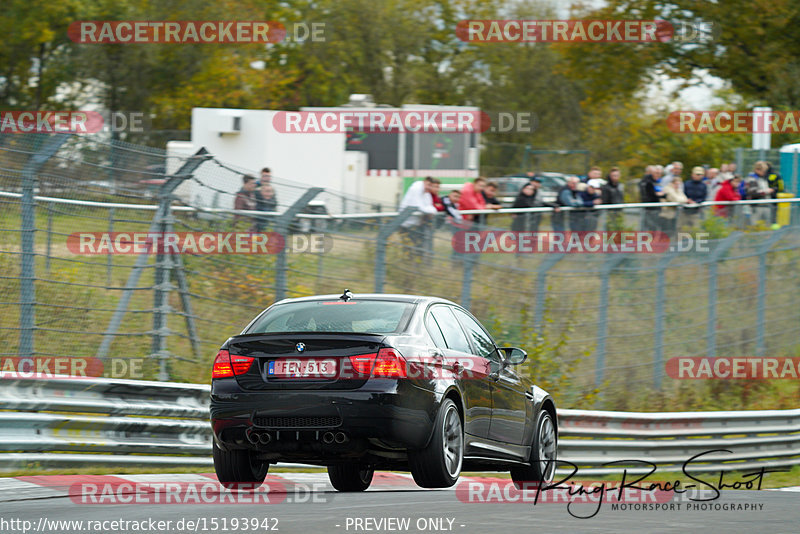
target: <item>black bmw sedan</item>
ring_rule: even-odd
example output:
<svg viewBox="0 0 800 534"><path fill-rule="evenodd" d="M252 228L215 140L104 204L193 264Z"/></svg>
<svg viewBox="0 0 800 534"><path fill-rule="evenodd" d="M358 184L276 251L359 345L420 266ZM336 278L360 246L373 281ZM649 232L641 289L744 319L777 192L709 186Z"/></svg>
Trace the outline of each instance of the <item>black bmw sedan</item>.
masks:
<svg viewBox="0 0 800 534"><path fill-rule="evenodd" d="M330 295L283 300L272 305L253 320L242 333L225 341L213 363L210 416L214 435L213 456L217 477L224 485L259 484L265 479L270 463L295 462L326 466L333 486L339 491L363 491L369 486L375 469L410 470L418 486L432 488L453 486L462 470L509 471L516 484L553 480L557 448L557 416L553 399L518 371L527 356L520 348L501 348L469 312L448 300L419 296L379 294L354 295L347 290L342 296Z"/></svg>

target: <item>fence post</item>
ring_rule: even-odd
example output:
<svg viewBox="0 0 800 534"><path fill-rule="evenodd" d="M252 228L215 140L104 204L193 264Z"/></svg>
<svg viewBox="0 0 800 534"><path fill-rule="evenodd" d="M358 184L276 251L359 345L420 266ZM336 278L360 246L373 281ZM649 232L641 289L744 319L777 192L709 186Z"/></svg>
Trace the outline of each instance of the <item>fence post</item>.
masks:
<svg viewBox="0 0 800 534"><path fill-rule="evenodd" d="M553 254L545 257L538 269L536 287L536 299L534 315L534 331L540 333L543 327L543 322L544 310L546 302L546 279L548 271L557 264L560 260L564 258L566 254Z"/></svg>
<svg viewBox="0 0 800 534"><path fill-rule="evenodd" d="M667 253L657 264L656 306L655 311L654 338L654 385L657 390L661 388L664 367L663 366L663 338L665 323L665 272L667 267L671 260L675 257L675 253Z"/></svg>
<svg viewBox="0 0 800 534"><path fill-rule="evenodd" d="M321 192L324 188L314 187L309 189L281 215L276 220L275 229L284 239L284 247L278 252L276 260L275 291L275 301L285 299L288 288L286 248L288 239L289 228L292 221L300 211L306 207L309 202Z"/></svg>
<svg viewBox="0 0 800 534"><path fill-rule="evenodd" d="M107 273L107 286L112 286L112 257L110 253L107 256L106 269ZM108 230L109 236L113 234L113 228L114 216L115 212L114 208L110 208L109 211Z"/></svg>
<svg viewBox="0 0 800 534"><path fill-rule="evenodd" d="M21 228L20 313L20 335L18 351L20 357L32 357L34 353L35 309L35 204L34 193L38 172L44 165L56 152L69 136L65 134L57 134L45 138L44 144L28 161L22 171ZM36 135L34 146L40 146L39 140L43 138Z"/></svg>
<svg viewBox="0 0 800 534"><path fill-rule="evenodd" d="M377 238L375 259L374 278L374 292L379 293L383 292L386 273L386 247L388 238L418 209L412 206L406 206L399 214L380 226Z"/></svg>
<svg viewBox="0 0 800 534"><path fill-rule="evenodd" d="M97 353L97 357L103 360L107 357L112 342L122 322L130 301L137 286L142 273L149 259L150 249L139 255L128 277L123 293L105 332ZM176 173L168 177L167 181L162 185L159 195L161 201L149 229L150 233L158 232L160 228L160 222L165 213L164 204L168 206L171 202L171 193L184 181L190 178L196 169L212 156L204 148L200 148L193 156L189 157Z"/></svg>
<svg viewBox="0 0 800 534"><path fill-rule="evenodd" d="M707 327L706 339L707 347L707 357L714 358L716 354L716 316L717 294L717 271L718 263L723 254L728 251L744 233L736 231L732 233L721 241L719 243L708 259L709 271L709 283Z"/></svg>
<svg viewBox="0 0 800 534"><path fill-rule="evenodd" d="M766 323L765 319L766 303L766 260L769 249L784 236L789 227L784 227L771 235L767 241L760 246L757 253L759 266L758 271L757 315L756 340L756 356L763 357L765 353L765 333Z"/></svg>
<svg viewBox="0 0 800 534"><path fill-rule="evenodd" d="M598 324L597 333L597 346L595 356L596 361L595 386L599 386L602 382L604 373L607 332L607 318L608 298L610 278L612 272L626 257L626 255L620 254L612 254L605 262L601 269L601 283Z"/></svg>
<svg viewBox="0 0 800 534"><path fill-rule="evenodd" d="M50 271L51 259L52 237L53 212L51 204L47 202L46 207L48 216L47 221L46 251L46 270L49 276Z"/></svg>
<svg viewBox="0 0 800 534"><path fill-rule="evenodd" d="M474 267L477 261L477 256L474 254L459 254L463 261L462 291L461 296L461 301L460 303L464 308L469 309L471 302L471 286L473 277Z"/></svg>

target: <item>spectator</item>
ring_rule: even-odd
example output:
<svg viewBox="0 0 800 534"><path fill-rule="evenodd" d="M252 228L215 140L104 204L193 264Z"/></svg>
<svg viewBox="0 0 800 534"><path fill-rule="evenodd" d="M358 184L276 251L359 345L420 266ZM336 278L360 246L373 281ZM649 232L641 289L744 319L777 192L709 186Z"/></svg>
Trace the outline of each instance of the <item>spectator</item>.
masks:
<svg viewBox="0 0 800 534"><path fill-rule="evenodd" d="M537 199L538 189L540 182L537 180L532 180L521 188L511 208L528 208L539 207L542 203ZM537 232L541 215L538 213L518 213L512 215L511 231L528 231Z"/></svg>
<svg viewBox="0 0 800 534"><path fill-rule="evenodd" d="M650 174L646 174L640 182L640 202L649 204L658 203L664 195L659 184L661 170L660 166L650 166ZM658 217L660 209L653 207L645 207L643 231L655 231L659 229Z"/></svg>
<svg viewBox="0 0 800 534"><path fill-rule="evenodd" d="M246 174L243 178L243 183L242 187L236 194L234 202L234 210L256 210L256 201L255 192L256 184L255 177ZM234 214L233 225L235 226L245 216L238 214Z"/></svg>
<svg viewBox="0 0 800 534"><path fill-rule="evenodd" d="M675 161L667 167L667 174L662 178L660 183L661 187L663 187L670 183L676 177L681 178L683 171L683 163L679 161ZM681 187L682 189L682 182Z"/></svg>
<svg viewBox="0 0 800 534"><path fill-rule="evenodd" d="M624 204L624 195L623 186L620 180L620 171L617 167L613 167L606 177L606 182L601 189L601 203L605 205ZM615 210L607 210L607 229L616 228L621 228L623 223L622 215L621 211Z"/></svg>
<svg viewBox="0 0 800 534"><path fill-rule="evenodd" d="M502 209L502 204L497 197L498 186L496 182L490 181L486 185L481 194L483 197L485 209ZM477 219L479 224L487 225L487 214L480 214Z"/></svg>
<svg viewBox="0 0 800 534"><path fill-rule="evenodd" d="M256 180L256 186L260 188L264 184L271 184L271 177L272 177L270 168L264 167L261 171L260 176L260 180ZM277 203L277 195L273 185L273 195Z"/></svg>
<svg viewBox="0 0 800 534"><path fill-rule="evenodd" d="M486 207L482 192L486 185L486 178L480 177L471 182L466 184L461 188L460 210L482 210ZM475 220L475 216L471 214L463 216L468 220Z"/></svg>
<svg viewBox="0 0 800 534"><path fill-rule="evenodd" d="M756 177L766 181L765 198L776 199L778 193L784 192L784 183L780 175L774 171L770 163L765 161L758 161L754 166L754 173ZM776 221L776 204L769 205L770 213L770 221L773 225Z"/></svg>
<svg viewBox="0 0 800 534"><path fill-rule="evenodd" d="M738 201L742 199L738 193L738 189L741 179L738 175L734 175L732 179L723 181L714 199L716 202L725 201ZM727 205L718 205L714 207L715 214L719 217L728 218L733 215L734 210L729 210Z"/></svg>
<svg viewBox="0 0 800 534"><path fill-rule="evenodd" d="M588 208L578 217L581 219L579 231L595 231L597 224L597 213L592 209L597 205L601 203L601 195L600 190L593 185L594 181L600 179L590 179L585 190L580 192L579 196L582 202L583 207Z"/></svg>
<svg viewBox="0 0 800 534"><path fill-rule="evenodd" d="M271 183L271 172L270 168L266 167L264 167L261 171L261 176L259 184L260 185L264 183Z"/></svg>
<svg viewBox="0 0 800 534"><path fill-rule="evenodd" d="M553 230L563 232L566 228L564 220L564 213L559 210L559 207L579 207L583 205L582 201L579 197L577 187L579 180L576 176L571 176L567 178L567 183L559 189L556 200L557 207L552 216L552 224ZM582 222L580 216L576 217L576 211L569 211L568 216L570 223L570 229L576 230L581 226Z"/></svg>
<svg viewBox="0 0 800 534"><path fill-rule="evenodd" d="M440 180L429 176L423 180L414 182L409 188L402 200L399 207L401 211L408 207L415 207L421 215L417 213L413 214L401 224L401 229L409 238L413 247L420 251L424 249L425 239L429 229L431 218L437 211L433 203L433 195L437 194Z"/></svg>
<svg viewBox="0 0 800 534"><path fill-rule="evenodd" d="M680 176L674 176L672 181L663 187L664 196L662 199L663 202L686 204L690 202L682 190ZM661 209L660 217L662 230L666 232L673 238L677 230L677 219L678 207L665 207Z"/></svg>
<svg viewBox="0 0 800 534"><path fill-rule="evenodd" d="M462 215L458 210L461 196L461 192L455 189L450 191L449 195L442 198L442 204L444 207L444 211L447 215L447 222L451 224L452 226L457 227L462 224L464 219Z"/></svg>
<svg viewBox="0 0 800 534"><path fill-rule="evenodd" d="M261 186L255 191L256 207L257 211L269 212L273 212L277 211L278 205L273 186L268 181L264 182L262 178ZM261 232L266 225L270 217L264 216L257 217L256 228L256 232Z"/></svg>
<svg viewBox="0 0 800 534"><path fill-rule="evenodd" d="M591 184L595 189L599 190L602 186L603 180L601 179L602 173L601 169L596 166L592 166L587 174L586 181L587 184Z"/></svg>
<svg viewBox="0 0 800 534"><path fill-rule="evenodd" d="M706 201L708 197L708 187L704 180L708 178L712 170L716 171L716 169L711 169L707 172L703 167L697 166L692 169L691 179L684 185L684 193L688 200L688 204L693 205L700 204ZM693 227L696 223L696 217L698 213L698 208L693 208L685 211L687 218L687 223Z"/></svg>

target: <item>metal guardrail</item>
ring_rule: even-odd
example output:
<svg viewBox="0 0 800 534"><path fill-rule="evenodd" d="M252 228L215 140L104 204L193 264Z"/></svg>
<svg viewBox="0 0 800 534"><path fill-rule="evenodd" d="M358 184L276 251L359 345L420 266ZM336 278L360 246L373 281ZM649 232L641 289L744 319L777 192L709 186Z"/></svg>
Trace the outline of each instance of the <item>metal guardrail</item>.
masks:
<svg viewBox="0 0 800 534"><path fill-rule="evenodd" d="M22 469L33 466L49 467L100 466L211 466L211 431L208 423L209 385L86 378L27 378L0 372L0 469ZM649 413L559 410L559 457L579 465L581 474L601 475L619 473L624 467L630 473L644 473L650 469L635 460L655 463L660 471L680 471L685 461L702 452L717 449L729 450L704 456L686 467L687 471L713 471L787 467L800 464L800 409L765 411ZM622 463L613 466L603 465L613 461Z"/></svg>

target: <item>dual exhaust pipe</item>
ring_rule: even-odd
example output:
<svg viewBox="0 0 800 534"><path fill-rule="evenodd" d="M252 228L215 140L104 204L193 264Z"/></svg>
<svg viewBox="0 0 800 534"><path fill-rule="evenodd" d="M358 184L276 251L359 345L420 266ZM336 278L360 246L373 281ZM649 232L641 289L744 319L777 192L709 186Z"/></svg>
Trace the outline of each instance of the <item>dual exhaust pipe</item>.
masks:
<svg viewBox="0 0 800 534"><path fill-rule="evenodd" d="M271 442L272 438L271 434L269 432L265 432L249 431L246 436L249 442L253 444L260 444L265 445Z"/></svg>
<svg viewBox="0 0 800 534"><path fill-rule="evenodd" d="M339 444L345 443L350 440L347 435L343 432L336 432L336 433L328 431L323 434L322 439L323 443L330 445L334 443Z"/></svg>
<svg viewBox="0 0 800 534"><path fill-rule="evenodd" d="M272 436L269 432L263 431L250 430L246 435L247 439L250 443L255 445L258 444L264 445L269 444L272 440ZM323 443L329 445L334 444L343 444L349 441L349 437L343 432L335 432L327 431L322 435L321 440Z"/></svg>

